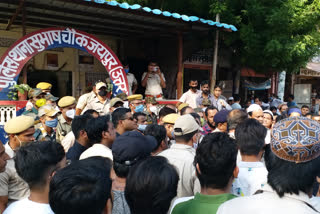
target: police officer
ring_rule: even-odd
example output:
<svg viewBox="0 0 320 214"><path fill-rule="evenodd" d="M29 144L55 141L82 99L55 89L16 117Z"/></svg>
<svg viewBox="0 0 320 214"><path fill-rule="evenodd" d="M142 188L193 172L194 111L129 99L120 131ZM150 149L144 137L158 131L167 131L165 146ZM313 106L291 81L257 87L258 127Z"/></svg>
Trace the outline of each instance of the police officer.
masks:
<svg viewBox="0 0 320 214"><path fill-rule="evenodd" d="M16 117L10 120L5 124L4 129L7 134L8 134L9 140L5 145L5 151L9 156L10 159L7 161L7 165L5 171L0 174L0 210L2 211L11 203L17 200L23 199L29 195L29 188L27 184L17 173L15 167L14 159L15 155L15 151L22 146L30 142L34 141L34 136L35 131L34 126L34 121L33 117L21 115L23 116Z"/></svg>
<svg viewBox="0 0 320 214"><path fill-rule="evenodd" d="M50 93L51 92L52 84L45 82L39 82L36 86L36 88L38 88L42 90L42 92L46 93Z"/></svg>
<svg viewBox="0 0 320 214"><path fill-rule="evenodd" d="M54 109L52 105L48 104L41 107L40 108L38 114L41 124L38 129L36 129L34 136L37 141L56 141L56 129L58 122L57 116L59 111Z"/></svg>
<svg viewBox="0 0 320 214"><path fill-rule="evenodd" d="M71 124L74 117L75 116L76 100L74 97L70 96L66 96L64 97L63 97L59 100L58 105L60 109L61 113L62 114L58 116L58 123L56 133L56 138L57 142L61 142L64 138L71 130Z"/></svg>
<svg viewBox="0 0 320 214"><path fill-rule="evenodd" d="M146 107L146 111L145 113L147 116L147 123L150 124L156 124L158 123L157 119L157 115L158 111L157 106L158 102L157 102L155 97L146 97L145 100Z"/></svg>
<svg viewBox="0 0 320 214"><path fill-rule="evenodd" d="M34 118L35 120L38 119L38 115L39 103L36 102L44 98L44 94L41 89L35 88L33 89L31 89L28 93L29 100L26 106L26 110L23 113L23 115L30 116Z"/></svg>

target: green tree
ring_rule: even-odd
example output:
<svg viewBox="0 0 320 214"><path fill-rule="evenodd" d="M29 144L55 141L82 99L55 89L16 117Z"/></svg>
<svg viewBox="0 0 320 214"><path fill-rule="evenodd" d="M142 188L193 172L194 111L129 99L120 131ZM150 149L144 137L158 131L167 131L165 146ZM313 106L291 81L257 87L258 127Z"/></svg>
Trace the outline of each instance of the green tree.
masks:
<svg viewBox="0 0 320 214"><path fill-rule="evenodd" d="M320 33L318 27L320 20L320 0L278 0L230 0L218 1L216 0L212 2L210 11L212 15L219 13L221 14L221 22L232 23L240 30L238 32L229 34L223 38L226 45L233 48L234 52L234 60L238 65L250 67L262 72L271 70L278 71L296 72L302 67L314 56L319 53L320 43Z"/></svg>
<svg viewBox="0 0 320 214"><path fill-rule="evenodd" d="M272 70L277 71L297 72L301 66L302 67L314 56L319 53L320 43L320 33L318 25L320 24L320 0L128 0L127 2L131 4L137 3L146 6L183 14L192 15L214 20L217 13L220 13L220 22L236 25L239 31L231 33L222 33L221 40L224 46L230 48L233 53L233 64L240 66L247 66L252 68L259 72L264 72ZM117 0L120 2L125 2L125 0ZM208 39L210 43L214 39Z"/></svg>

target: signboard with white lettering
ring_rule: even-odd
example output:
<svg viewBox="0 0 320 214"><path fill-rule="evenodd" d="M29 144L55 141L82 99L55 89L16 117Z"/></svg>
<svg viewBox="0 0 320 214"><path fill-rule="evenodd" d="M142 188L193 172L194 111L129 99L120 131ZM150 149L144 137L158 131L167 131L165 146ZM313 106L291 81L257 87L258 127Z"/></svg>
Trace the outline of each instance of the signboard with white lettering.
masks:
<svg viewBox="0 0 320 214"><path fill-rule="evenodd" d="M0 99L7 99L7 94L11 86L15 84L24 65L34 56L40 52L54 48L68 47L75 48L82 50L97 58L101 62L108 72L110 77L113 82L115 90L115 93L128 93L128 83L126 75L122 65L117 57L109 47L94 36L78 30L70 28L48 28L33 32L23 37L13 44L3 55L0 60Z"/></svg>

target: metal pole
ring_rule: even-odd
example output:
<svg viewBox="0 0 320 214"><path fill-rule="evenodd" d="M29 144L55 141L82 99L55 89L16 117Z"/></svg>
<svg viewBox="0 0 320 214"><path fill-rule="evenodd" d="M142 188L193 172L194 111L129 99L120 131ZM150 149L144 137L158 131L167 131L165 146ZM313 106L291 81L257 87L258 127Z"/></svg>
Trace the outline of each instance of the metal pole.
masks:
<svg viewBox="0 0 320 214"><path fill-rule="evenodd" d="M214 48L213 61L212 78L210 86L210 90L212 94L213 93L213 89L216 83L216 75L218 60L218 51L219 35L219 31L220 30L216 29L215 41ZM220 22L220 15L218 14L216 14L216 22Z"/></svg>

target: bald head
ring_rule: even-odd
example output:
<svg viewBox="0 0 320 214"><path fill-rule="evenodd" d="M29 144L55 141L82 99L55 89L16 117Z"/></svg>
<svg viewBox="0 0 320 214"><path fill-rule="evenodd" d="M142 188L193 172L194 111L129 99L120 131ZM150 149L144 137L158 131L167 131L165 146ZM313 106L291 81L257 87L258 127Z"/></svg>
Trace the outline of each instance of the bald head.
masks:
<svg viewBox="0 0 320 214"><path fill-rule="evenodd" d="M228 125L229 129L230 130L234 130L237 126L237 125L241 123L246 119L248 119L248 114L242 110L238 109L234 109L236 110L232 110L229 114L227 120Z"/></svg>

